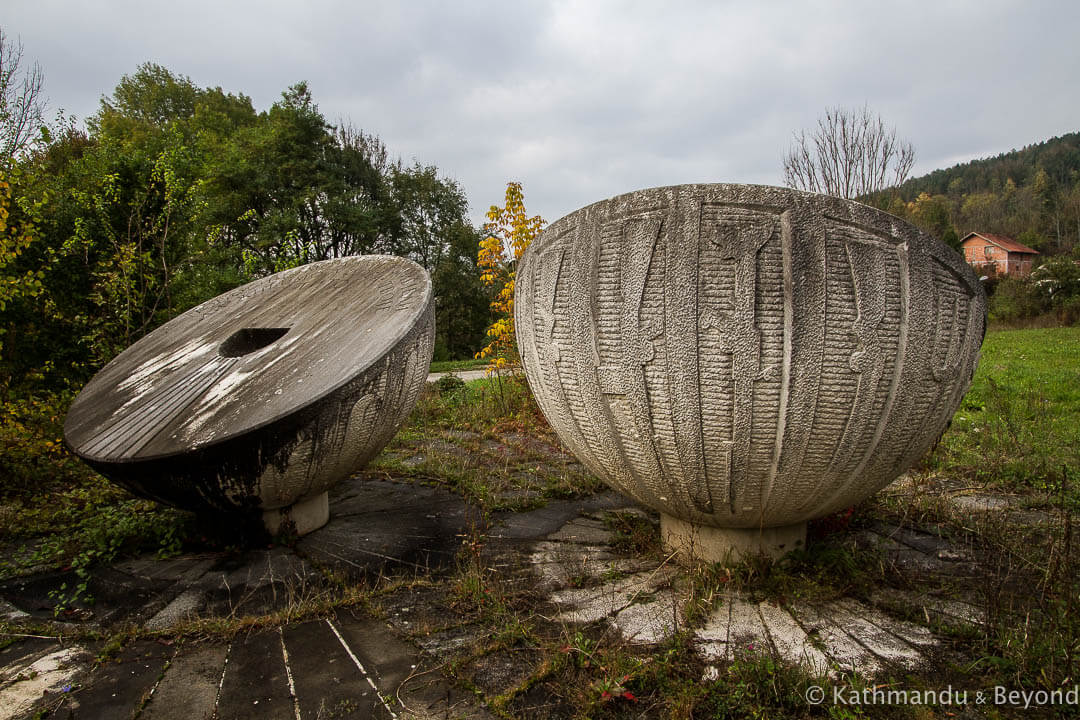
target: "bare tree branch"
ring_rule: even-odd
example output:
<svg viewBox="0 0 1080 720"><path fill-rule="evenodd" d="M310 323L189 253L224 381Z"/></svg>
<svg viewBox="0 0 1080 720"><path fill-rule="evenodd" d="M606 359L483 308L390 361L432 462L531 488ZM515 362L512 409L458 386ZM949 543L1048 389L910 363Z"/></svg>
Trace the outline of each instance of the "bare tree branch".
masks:
<svg viewBox="0 0 1080 720"><path fill-rule="evenodd" d="M793 188L848 198L862 197L902 183L907 177L914 163L915 151L909 142L897 139L895 129L887 127L881 117L864 105L861 109L828 108L818 119L817 129L808 136L804 130L793 133L793 143L783 158L785 184Z"/></svg>
<svg viewBox="0 0 1080 720"><path fill-rule="evenodd" d="M30 68L22 68L23 47L20 40L13 41L0 28L0 164L7 165L31 147L44 125L45 102L43 95L43 75L39 65L35 62Z"/></svg>

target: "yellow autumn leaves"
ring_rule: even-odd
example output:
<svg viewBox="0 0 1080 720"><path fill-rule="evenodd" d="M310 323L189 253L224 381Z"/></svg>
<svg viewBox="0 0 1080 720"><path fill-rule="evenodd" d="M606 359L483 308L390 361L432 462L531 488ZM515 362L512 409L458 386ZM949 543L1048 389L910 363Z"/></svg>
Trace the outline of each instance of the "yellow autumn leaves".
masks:
<svg viewBox="0 0 1080 720"><path fill-rule="evenodd" d="M486 331L490 342L474 357L490 359L489 373L516 363L518 359L514 323L514 293L517 262L531 242L538 236L546 222L539 215L529 217L525 208L523 191L520 182L509 182L507 186L503 207L492 205L487 214L488 221L484 226L484 239L479 243L478 264L482 270L481 280L488 286L501 286L490 306L498 317Z"/></svg>
<svg viewBox="0 0 1080 720"><path fill-rule="evenodd" d="M20 274L10 274L6 271L34 241L36 207L31 206L29 215L21 222L9 222L13 190L9 177L0 176L0 310L5 309L7 303L19 297L33 297L41 293L44 273L41 269L26 271ZM0 336L5 332L0 328ZM0 347L2 347L2 337L0 337Z"/></svg>

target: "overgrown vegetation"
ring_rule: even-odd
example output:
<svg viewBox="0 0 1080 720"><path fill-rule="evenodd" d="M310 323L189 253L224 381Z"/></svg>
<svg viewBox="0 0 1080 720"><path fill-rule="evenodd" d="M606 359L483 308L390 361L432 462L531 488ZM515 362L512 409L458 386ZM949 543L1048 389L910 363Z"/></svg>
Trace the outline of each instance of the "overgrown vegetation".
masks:
<svg viewBox="0 0 1080 720"><path fill-rule="evenodd" d="M1049 327L1080 324L1080 251L1074 251L1047 259L1028 277L1006 276L993 276L986 279L983 284L989 295L988 318L992 327L1004 328Z"/></svg>
<svg viewBox="0 0 1080 720"><path fill-rule="evenodd" d="M1080 505L1080 489L1075 478L1080 460L1080 328L1056 328L989 333L974 382L950 426L909 490L881 494L858 513L878 516L896 524L921 526L951 538L963 552L978 561L979 575L965 581L951 580L941 591L974 602L986 620L980 627L939 627L954 637L970 658L958 669L985 677L984 683L1044 691L1072 685L1080 668L1080 625L1075 608L1080 592L1080 559L1075 546L1075 524ZM955 501L971 493L993 501L983 509Z"/></svg>
<svg viewBox="0 0 1080 720"><path fill-rule="evenodd" d="M926 463L931 470L974 485L989 486L1011 492L1048 492L1058 486L1063 468L1080 469L1080 327L994 332L985 337L975 378L949 428ZM1074 487L1069 494L1080 497Z"/></svg>
<svg viewBox="0 0 1080 720"><path fill-rule="evenodd" d="M58 611L93 600L87 586L91 567L125 556L149 551L167 555L179 552L183 537L191 532L191 516L135 497L104 480L66 450L62 437L62 421L69 399L65 394L23 398L21 402L6 402L0 410L0 542L0 548L26 548L22 553L5 553L0 563L0 579L32 569L56 568L73 572L73 578L55 595Z"/></svg>
<svg viewBox="0 0 1080 720"><path fill-rule="evenodd" d="M464 496L484 510L532 508L552 498L565 498L591 494L604 486L563 450L531 394L523 376L501 372L486 378L466 383L451 375L429 386L421 396L408 422L369 468L372 473L391 472L395 476L440 485Z"/></svg>
<svg viewBox="0 0 1080 720"><path fill-rule="evenodd" d="M480 694L491 709L506 717L525 717L539 701L566 717L771 717L929 717L946 708L808 705L804 696L809 687L856 689L867 687L867 679L844 672L826 678L771 657L763 647L740 647L731 659L708 659L700 654L692 635L735 591L748 600L782 606L855 598L909 622L928 623L921 605L878 603L879 591L919 589L970 602L984 614L985 624L957 624L935 619L929 626L947 641L930 673L892 671L875 683L912 689L1004 686L1031 690L1060 688L1079 672L1080 630L1075 604L1080 596L1080 570L1073 538L1078 494L1076 486L1080 329L990 332L973 387L945 436L910 483L812 526L810 546L776 564L752 559L732 568L702 565L680 569L662 548L655 519L636 510L601 515L612 535L611 550L637 567L671 572L663 587L678 594L681 619L676 633L657 646L628 643L604 621L581 625L552 620L557 613L528 570L507 565L487 525L496 511L533 508L558 498L595 493L603 487L561 449L520 378L504 375L466 383L452 377L428 386L404 429L367 471L374 477L435 484L459 494L481 510L479 522L461 537L455 565L448 574L417 574L414 569L364 582L339 578L321 589L301 593L282 610L267 615L201 619L176 629L192 638L218 638L325 614L342 605L359 605L388 617L399 607L429 607L429 613L404 629L426 646L438 635L467 638L437 655L439 669ZM78 581L75 558L104 561L133 552L171 552L177 539L199 543L183 515L134 500L72 464L51 499L31 502L32 493L2 511L13 520L3 540L9 548L30 541L39 561L70 568L74 591ZM893 565L880 550L861 542L865 532L883 526L917 528L948 538L953 546L977 561L972 575L932 576ZM587 589L625 577L616 565L586 573L579 558L564 558L571 588ZM973 513L952 504L951 496L974 490L1010 500L1004 511ZM110 640L117 648L139 634L128 632ZM49 467L64 468L63 451L58 448ZM655 602L647 593L636 602Z"/></svg>

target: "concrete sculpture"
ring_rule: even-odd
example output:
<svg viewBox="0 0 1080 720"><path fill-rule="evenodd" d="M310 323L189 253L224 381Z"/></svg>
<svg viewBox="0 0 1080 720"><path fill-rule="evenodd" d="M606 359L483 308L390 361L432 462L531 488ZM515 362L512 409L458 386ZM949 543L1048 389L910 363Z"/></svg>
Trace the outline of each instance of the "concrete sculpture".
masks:
<svg viewBox="0 0 1080 720"><path fill-rule="evenodd" d="M135 343L102 369L80 392L65 421L65 439L72 450L97 471L136 494L184 509L226 512L260 512L268 530L276 534L289 521L300 535L323 525L328 519L327 488L366 464L390 440L413 407L425 381L433 352L434 312L431 280L422 267L401 257L362 256L313 263L252 282L187 311Z"/></svg>
<svg viewBox="0 0 1080 720"><path fill-rule="evenodd" d="M516 332L528 381L544 413L565 444L605 482L661 513L665 542L711 561L755 551L778 556L804 543L806 521L846 508L880 489L919 459L940 437L972 378L985 328L985 293L963 259L943 244L897 218L855 202L780 188L736 185L687 185L638 191L587 206L551 224L525 253L516 274Z"/></svg>

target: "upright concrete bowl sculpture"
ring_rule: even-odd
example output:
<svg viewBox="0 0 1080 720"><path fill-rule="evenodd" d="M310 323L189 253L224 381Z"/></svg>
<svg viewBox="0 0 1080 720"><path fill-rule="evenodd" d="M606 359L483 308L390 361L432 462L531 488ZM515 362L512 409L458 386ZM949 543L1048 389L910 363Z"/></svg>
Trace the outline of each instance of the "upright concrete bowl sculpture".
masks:
<svg viewBox="0 0 1080 720"><path fill-rule="evenodd" d="M662 514L662 532L668 545L714 561L755 551L779 556L805 542L806 521L846 508L880 489L919 459L940 437L972 379L985 327L986 296L971 269L950 248L897 218L854 202L780 188L737 185L687 185L638 191L587 206L551 224L524 254L516 275L516 331L528 381L544 413L564 442L599 478Z"/></svg>
<svg viewBox="0 0 1080 720"><path fill-rule="evenodd" d="M261 513L267 529L274 534L289 520L300 535L320 527L328 518L327 488L366 464L390 440L413 407L425 381L432 356L434 336L433 292L429 274L410 260L384 256L360 256L314 263L260 279L213 299L171 320L121 353L87 384L71 407L65 422L65 439L73 451L96 470L133 493L178 507L198 511Z"/></svg>

